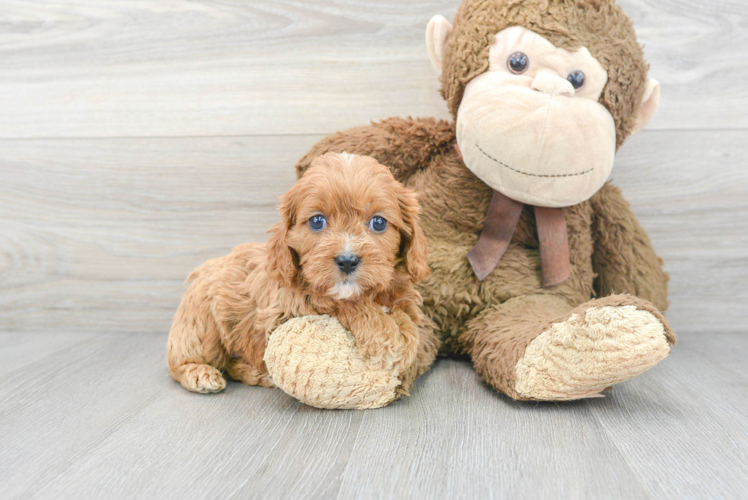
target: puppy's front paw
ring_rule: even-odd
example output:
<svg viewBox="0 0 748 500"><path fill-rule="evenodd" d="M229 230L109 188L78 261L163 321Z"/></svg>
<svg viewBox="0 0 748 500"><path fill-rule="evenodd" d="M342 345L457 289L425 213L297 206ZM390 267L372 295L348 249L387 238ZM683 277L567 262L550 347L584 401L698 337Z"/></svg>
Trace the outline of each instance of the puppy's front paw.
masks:
<svg viewBox="0 0 748 500"><path fill-rule="evenodd" d="M418 331L407 313L398 307L393 308L389 314L385 313L384 308L372 301L368 301L351 308L341 309L339 317L341 323L353 333L361 354L377 365L388 370L392 369L399 371L408 367L413 361L417 348Z"/></svg>
<svg viewBox="0 0 748 500"><path fill-rule="evenodd" d="M412 365L415 360L417 354L419 338L419 332L417 326L406 312L400 309L395 309L392 313L392 317L398 325L400 350L400 358L396 363L399 372L403 371Z"/></svg>
<svg viewBox="0 0 748 500"><path fill-rule="evenodd" d="M382 314L369 319L371 323L352 330L356 338L359 349L362 355L369 357L372 362L380 364L384 367L389 368L399 359L402 348L399 341L400 331L397 323L392 317Z"/></svg>
<svg viewBox="0 0 748 500"><path fill-rule="evenodd" d="M364 355L369 357L371 361L377 363L384 368L392 370L399 373L408 368L413 362L417 353L418 337L418 331L412 319L402 310L394 309L390 315L384 316L366 334L356 335L360 351Z"/></svg>

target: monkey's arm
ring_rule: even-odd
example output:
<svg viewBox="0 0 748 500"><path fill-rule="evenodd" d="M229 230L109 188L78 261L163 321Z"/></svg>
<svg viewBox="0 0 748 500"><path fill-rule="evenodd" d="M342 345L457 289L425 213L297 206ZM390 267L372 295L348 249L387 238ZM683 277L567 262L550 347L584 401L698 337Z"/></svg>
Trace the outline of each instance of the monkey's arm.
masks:
<svg viewBox="0 0 748 500"><path fill-rule="evenodd" d="M593 265L597 275L595 287L600 297L618 293L628 293L650 301L660 310L664 312L668 306L667 295L669 275L662 269L663 262L656 254L648 236L642 227L619 189L608 182L591 199L595 215L593 223L593 235L595 242Z"/></svg>
<svg viewBox="0 0 748 500"><path fill-rule="evenodd" d="M402 182L416 171L429 165L432 157L455 145L455 134L453 124L432 118L415 119L409 118L391 118L380 122L335 133L318 142L296 165L297 176L301 177L313 159L328 152L346 153L371 156L384 165L390 167L396 179Z"/></svg>

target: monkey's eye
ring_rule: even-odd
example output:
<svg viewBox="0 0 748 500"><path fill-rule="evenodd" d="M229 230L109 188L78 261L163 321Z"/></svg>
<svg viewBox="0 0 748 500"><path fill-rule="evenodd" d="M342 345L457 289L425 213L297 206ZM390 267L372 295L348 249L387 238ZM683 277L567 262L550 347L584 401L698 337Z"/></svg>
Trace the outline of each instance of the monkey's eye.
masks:
<svg viewBox="0 0 748 500"><path fill-rule="evenodd" d="M327 218L323 215L314 215L309 219L308 224L310 229L314 232L318 232L323 230L327 225Z"/></svg>
<svg viewBox="0 0 748 500"><path fill-rule="evenodd" d="M507 65L510 71L516 74L520 74L525 72L529 65L529 59L527 55L521 52L516 52L508 57Z"/></svg>
<svg viewBox="0 0 748 500"><path fill-rule="evenodd" d="M584 72L578 70L571 73L567 76L567 80L571 83L575 90L579 89L584 86L585 80L585 76Z"/></svg>
<svg viewBox="0 0 748 500"><path fill-rule="evenodd" d="M380 216L375 216L370 219L369 224L369 228L373 230L374 232L379 233L383 233L387 228L388 224L387 220Z"/></svg>

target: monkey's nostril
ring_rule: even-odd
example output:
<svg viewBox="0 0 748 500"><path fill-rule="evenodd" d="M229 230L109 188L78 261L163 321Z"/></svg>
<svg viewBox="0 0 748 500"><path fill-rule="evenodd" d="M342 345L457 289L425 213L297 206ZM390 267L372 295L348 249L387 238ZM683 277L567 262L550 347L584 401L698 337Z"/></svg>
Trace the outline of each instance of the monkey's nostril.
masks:
<svg viewBox="0 0 748 500"><path fill-rule="evenodd" d="M350 274L355 271L360 263L360 259L357 255L349 254L344 254L335 258L335 261L338 268L346 274Z"/></svg>

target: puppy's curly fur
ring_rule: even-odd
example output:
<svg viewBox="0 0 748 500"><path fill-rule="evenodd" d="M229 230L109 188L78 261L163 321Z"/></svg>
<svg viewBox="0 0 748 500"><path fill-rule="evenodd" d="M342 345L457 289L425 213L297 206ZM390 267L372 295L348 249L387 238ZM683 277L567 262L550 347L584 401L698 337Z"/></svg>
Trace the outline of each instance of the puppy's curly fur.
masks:
<svg viewBox="0 0 748 500"><path fill-rule="evenodd" d="M209 261L191 273L188 279L191 283L175 316L168 340L167 359L172 376L190 391L205 393L221 391L225 387L224 370L231 378L249 385L274 386L263 361L267 338L277 326L291 318L306 315L328 314L336 317L353 333L362 352L400 371L405 382L418 376L410 366L430 364L437 348L432 337L419 343L419 328L425 322L418 306L422 299L413 284L426 278L429 271L426 261L427 243L418 222L418 205L415 195L396 181L388 169L369 157L343 154L327 154L316 159L304 177L283 197L280 209L282 221L273 227L268 244L246 244L236 247L229 255ZM358 256L361 261L351 274L344 273L334 260L342 254ZM326 217L327 225L322 231L312 231L309 219L320 214ZM383 217L388 223L385 231L378 233L369 227L373 216Z"/></svg>

